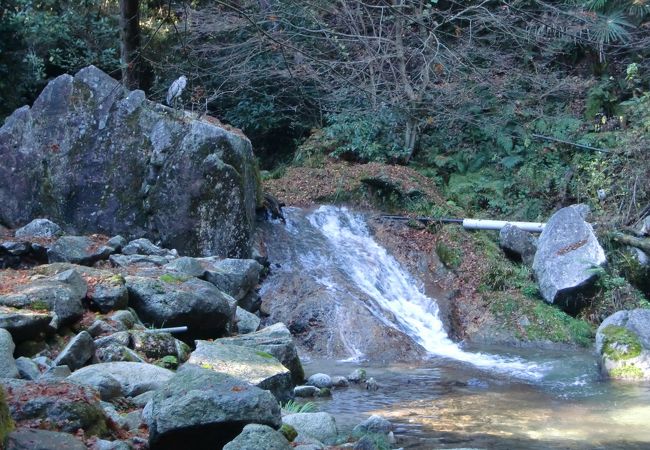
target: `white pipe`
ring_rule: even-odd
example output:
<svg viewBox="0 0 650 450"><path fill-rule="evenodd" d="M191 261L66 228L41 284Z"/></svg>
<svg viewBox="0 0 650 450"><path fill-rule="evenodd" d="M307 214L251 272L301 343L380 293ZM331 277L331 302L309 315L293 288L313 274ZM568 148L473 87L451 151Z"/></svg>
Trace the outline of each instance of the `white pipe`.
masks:
<svg viewBox="0 0 650 450"><path fill-rule="evenodd" d="M519 222L495 220L475 219L463 219L462 225L466 229L496 230L503 228L506 224L510 224L528 232L541 233L545 227L545 223L523 222Z"/></svg>

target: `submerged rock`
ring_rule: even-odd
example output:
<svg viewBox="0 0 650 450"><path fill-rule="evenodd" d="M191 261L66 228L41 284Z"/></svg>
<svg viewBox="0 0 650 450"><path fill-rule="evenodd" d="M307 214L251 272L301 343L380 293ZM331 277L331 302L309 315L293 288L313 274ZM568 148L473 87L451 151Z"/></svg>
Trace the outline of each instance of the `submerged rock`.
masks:
<svg viewBox="0 0 650 450"><path fill-rule="evenodd" d="M100 232L109 235L122 234L128 237L148 235L183 253L228 256L245 256L249 255L256 203L256 183L253 154L250 141L240 133L230 131L186 113L182 120L167 107L147 101L142 91L126 91L119 82L93 66L88 66L73 76L61 75L49 83L31 107L22 107L9 116L0 130L0 152L3 162L0 166L0 222L15 229L37 216L45 216L79 233Z"/></svg>
<svg viewBox="0 0 650 450"><path fill-rule="evenodd" d="M600 363L601 369L606 376L613 379L642 380L650 380L650 310L643 309L619 311L605 319L598 328L596 336L596 350L600 357Z"/></svg>
<svg viewBox="0 0 650 450"><path fill-rule="evenodd" d="M584 305L584 296L579 294L589 291L597 277L592 268L606 265L606 258L603 250L593 232L591 225L585 222L578 208L566 207L555 213L547 223L538 241L537 251L534 258L533 268L540 287L540 291L546 302L557 305L570 312L578 312Z"/></svg>

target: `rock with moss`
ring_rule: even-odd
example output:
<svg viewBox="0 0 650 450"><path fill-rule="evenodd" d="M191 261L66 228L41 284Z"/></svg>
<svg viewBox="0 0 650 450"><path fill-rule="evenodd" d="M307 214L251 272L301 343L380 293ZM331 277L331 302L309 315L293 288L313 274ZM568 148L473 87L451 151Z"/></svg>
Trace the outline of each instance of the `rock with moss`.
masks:
<svg viewBox="0 0 650 450"><path fill-rule="evenodd" d="M605 376L614 379L637 380L650 380L650 310L644 309L619 311L605 319L598 329L596 337L596 350L600 357L600 366Z"/></svg>
<svg viewBox="0 0 650 450"><path fill-rule="evenodd" d="M72 76L62 75L49 82L32 107L22 107L9 116L0 130L0 153L3 157L0 173L0 223L16 228L39 216L45 216L80 233L101 232L108 235L121 234L128 238L147 236L183 253L242 257L249 254L253 229L257 190L254 158L250 141L240 132L227 130L206 119L188 113L174 113L170 108L148 101L142 91L128 91L115 79L93 66L88 66Z"/></svg>
<svg viewBox="0 0 650 450"><path fill-rule="evenodd" d="M284 366L272 355L261 350L224 344L220 341L210 342L198 340L196 344L196 349L190 356L188 363L218 372L227 374L246 381L263 389L269 390L281 402L288 400L292 395L293 385L290 371Z"/></svg>
<svg viewBox="0 0 650 450"><path fill-rule="evenodd" d="M149 425L149 442L151 450L175 450L181 448L190 448L196 450L210 450L222 447L241 433L245 425L253 423L267 425L275 429L279 428L281 424L280 406L271 393L231 376L191 365L185 365L162 387L155 394L143 413Z"/></svg>
<svg viewBox="0 0 650 450"><path fill-rule="evenodd" d="M164 385L173 375L171 371L152 364L133 362L110 362L90 365L79 370L68 377L70 381L82 384L89 384L98 389L102 390L102 385L107 383L106 378L109 376L121 385L121 396L134 397L145 392L158 389ZM114 383L110 380L107 382L112 386ZM111 394L115 394L111 387Z"/></svg>
<svg viewBox="0 0 650 450"><path fill-rule="evenodd" d="M106 418L100 405L100 398L98 393L94 388L77 384L64 380L45 380L41 379L36 381L18 380L1 380L7 393L7 400L12 418L19 424L24 421L31 423L37 422L48 423L51 430L73 433L83 429L87 436L104 434L107 430Z"/></svg>
<svg viewBox="0 0 650 450"><path fill-rule="evenodd" d="M4 388L0 385L0 444L2 444L8 434L13 428L14 426L7 403Z"/></svg>
<svg viewBox="0 0 650 450"><path fill-rule="evenodd" d="M258 450L262 449L269 450L290 450L293 448L283 433L275 430L267 425L254 424L250 424L245 426L240 435L224 446L223 450Z"/></svg>
<svg viewBox="0 0 650 450"><path fill-rule="evenodd" d="M185 340L211 338L228 335L233 324L236 308L236 303L233 298L225 294L210 283L191 277L179 277L158 279L152 278L127 276L126 283L129 293L129 301L139 317L144 322L155 327L166 327L187 326L189 331L181 337Z"/></svg>
<svg viewBox="0 0 650 450"><path fill-rule="evenodd" d="M36 313L51 314L51 319L48 325L53 328L57 329L70 324L81 318L84 310L82 302L87 292L87 284L77 271L71 269L50 277L41 278L15 287L11 292L0 295L0 305L15 310L24 310L26 314ZM30 326L17 326L13 328L8 328L15 340L20 341L39 337L39 329L34 322L30 320Z"/></svg>
<svg viewBox="0 0 650 450"><path fill-rule="evenodd" d="M224 292L238 300L243 299L257 284L263 267L256 261L252 259L231 259L233 258L222 259L211 257L199 259L206 271L205 274L205 279L212 283Z"/></svg>
<svg viewBox="0 0 650 450"><path fill-rule="evenodd" d="M338 430L335 419L331 414L324 412L315 412L313 413L299 413L286 415L282 419L283 423L293 426L299 434L305 434L314 438L326 444L332 444L338 440Z"/></svg>
<svg viewBox="0 0 650 450"><path fill-rule="evenodd" d="M268 353L272 355L290 370L294 384L302 384L304 380L304 371L298 355L296 347L293 341L291 333L283 323L277 323L256 332L234 337L220 339L219 342L224 344L248 347Z"/></svg>
<svg viewBox="0 0 650 450"><path fill-rule="evenodd" d="M557 305L570 312L577 312L584 306L585 297L593 286L597 278L597 274L592 268L604 266L607 262L605 254L596 237L590 224L585 221L579 209L572 207L566 207L556 212L549 220L539 238L533 264L534 272L539 284L540 291L546 302Z"/></svg>

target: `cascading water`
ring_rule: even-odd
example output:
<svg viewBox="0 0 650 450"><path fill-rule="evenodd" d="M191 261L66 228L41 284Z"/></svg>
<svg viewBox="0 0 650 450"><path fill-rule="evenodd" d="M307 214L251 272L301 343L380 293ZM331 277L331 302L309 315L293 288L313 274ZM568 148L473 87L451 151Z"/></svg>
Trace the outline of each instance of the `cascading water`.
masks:
<svg viewBox="0 0 650 450"><path fill-rule="evenodd" d="M370 306L370 311L384 323L408 335L431 354L469 363L478 367L529 379L541 378L545 369L537 364L529 363L517 358L507 358L486 354L465 352L447 336L438 314L438 306L434 300L426 296L414 278L402 268L398 261L372 239L362 215L354 213L346 209L332 206L322 206L305 218L311 230L305 230L305 220L298 210L292 209L287 210L287 230L298 239L311 239L315 241L308 252L292 255L298 261L284 264L284 270L297 270L309 273L316 282L333 291L350 290L348 286L355 286L356 297ZM351 357L362 357L352 346L349 351ZM345 286L341 286L344 279Z"/></svg>

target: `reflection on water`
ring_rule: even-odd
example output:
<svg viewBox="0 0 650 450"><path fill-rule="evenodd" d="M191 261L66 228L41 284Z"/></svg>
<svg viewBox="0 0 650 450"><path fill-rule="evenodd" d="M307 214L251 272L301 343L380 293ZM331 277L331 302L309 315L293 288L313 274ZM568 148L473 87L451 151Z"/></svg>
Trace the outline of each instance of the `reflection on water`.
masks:
<svg viewBox="0 0 650 450"><path fill-rule="evenodd" d="M348 432L364 418L372 414L379 414L391 420L398 431L398 445L408 449L429 449L474 448L499 449L650 449L650 385L615 383L600 381L593 355L572 350L563 353L538 351L528 356L546 364L553 360L553 368L543 380L528 382L482 370L451 360L432 360L417 366L365 367L369 375L375 377L381 387L379 391L370 392L359 386L335 390L331 399L316 399L319 409L334 414L342 432ZM305 364L307 374L322 372L334 375L346 375L358 366L331 361L310 361Z"/></svg>

